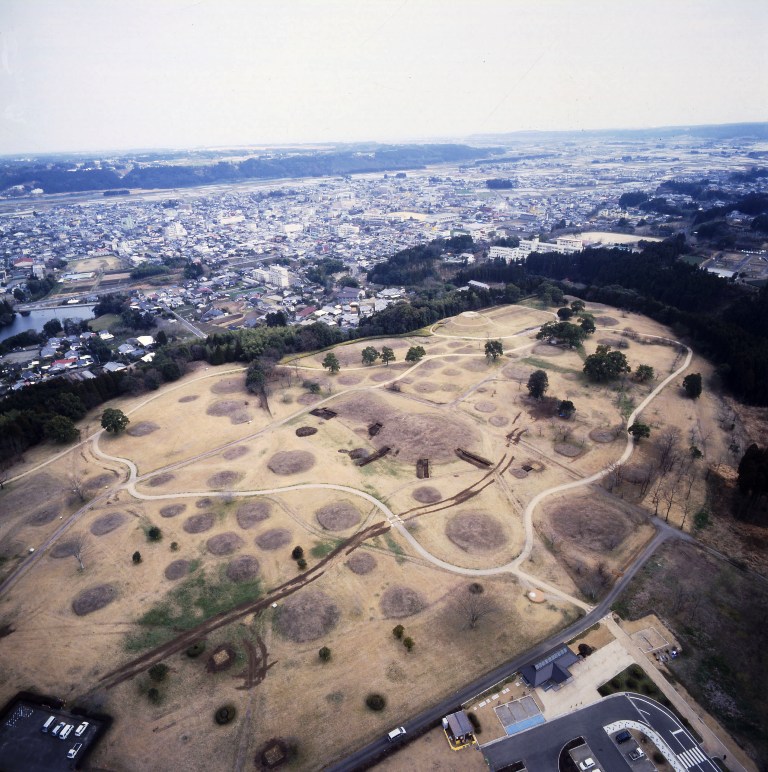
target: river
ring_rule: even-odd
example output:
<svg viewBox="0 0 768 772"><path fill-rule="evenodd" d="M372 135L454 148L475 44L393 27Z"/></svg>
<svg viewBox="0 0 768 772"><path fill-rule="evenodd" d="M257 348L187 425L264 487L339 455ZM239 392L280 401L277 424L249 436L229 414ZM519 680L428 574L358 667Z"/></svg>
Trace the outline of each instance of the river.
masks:
<svg viewBox="0 0 768 772"><path fill-rule="evenodd" d="M45 323L50 320L56 318L63 322L65 318L78 319L93 319L93 311L94 305L77 305L73 304L31 311L27 317L18 312L11 326L0 327L0 341L28 330L34 330L41 332Z"/></svg>

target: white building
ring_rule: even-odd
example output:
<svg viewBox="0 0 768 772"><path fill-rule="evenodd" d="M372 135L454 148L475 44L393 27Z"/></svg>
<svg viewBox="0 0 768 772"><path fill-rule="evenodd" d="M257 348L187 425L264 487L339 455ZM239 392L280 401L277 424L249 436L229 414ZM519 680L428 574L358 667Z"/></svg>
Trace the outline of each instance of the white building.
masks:
<svg viewBox="0 0 768 772"><path fill-rule="evenodd" d="M278 265L271 265L265 268L257 268L253 270L252 275L255 280L264 284L282 289L290 287L294 282L294 277L285 267Z"/></svg>

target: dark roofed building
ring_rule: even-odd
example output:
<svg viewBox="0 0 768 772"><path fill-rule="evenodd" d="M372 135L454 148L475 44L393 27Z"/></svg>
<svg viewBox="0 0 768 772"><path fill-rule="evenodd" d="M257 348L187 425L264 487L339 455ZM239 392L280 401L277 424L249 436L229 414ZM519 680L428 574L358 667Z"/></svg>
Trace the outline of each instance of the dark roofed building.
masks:
<svg viewBox="0 0 768 772"><path fill-rule="evenodd" d="M529 687L541 687L546 690L558 687L573 678L568 668L579 660L579 656L572 651L565 643L547 652L538 659L522 667L519 672Z"/></svg>

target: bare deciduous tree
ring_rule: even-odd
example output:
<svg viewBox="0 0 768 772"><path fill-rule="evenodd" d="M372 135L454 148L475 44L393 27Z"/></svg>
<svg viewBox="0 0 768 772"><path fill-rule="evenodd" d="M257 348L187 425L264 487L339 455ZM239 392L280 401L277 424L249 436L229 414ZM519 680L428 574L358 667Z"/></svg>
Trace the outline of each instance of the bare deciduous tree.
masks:
<svg viewBox="0 0 768 772"><path fill-rule="evenodd" d="M680 435L680 431L675 427L669 427L660 434L657 444L658 454L658 467L663 474L667 474L673 467L676 461L676 455L675 451L679 441Z"/></svg>
<svg viewBox="0 0 768 772"><path fill-rule="evenodd" d="M496 603L489 596L484 593L473 592L469 589L462 589L456 595L452 603L462 630L474 630L484 618L494 613L498 610Z"/></svg>
<svg viewBox="0 0 768 772"><path fill-rule="evenodd" d="M86 534L81 532L73 535L73 536L68 543L70 546L70 553L78 562L80 570L85 570L84 562L88 549L88 540Z"/></svg>

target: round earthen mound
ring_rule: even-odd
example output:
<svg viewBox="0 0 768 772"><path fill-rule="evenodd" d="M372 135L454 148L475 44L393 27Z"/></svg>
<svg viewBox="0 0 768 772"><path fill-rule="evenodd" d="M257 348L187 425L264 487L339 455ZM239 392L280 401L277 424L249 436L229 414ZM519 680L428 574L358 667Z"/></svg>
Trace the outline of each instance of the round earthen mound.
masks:
<svg viewBox="0 0 768 772"><path fill-rule="evenodd" d="M131 436L139 437L148 435L158 430L160 426L152 422L145 421L128 427L125 432Z"/></svg>
<svg viewBox="0 0 768 772"><path fill-rule="evenodd" d="M311 436L317 433L318 429L314 427L304 426L296 429L295 434L299 437L304 437Z"/></svg>
<svg viewBox="0 0 768 772"><path fill-rule="evenodd" d="M513 470L509 470L511 474L518 479L524 479L528 476L528 472L523 469L517 469Z"/></svg>
<svg viewBox="0 0 768 772"><path fill-rule="evenodd" d="M489 418L489 423L493 426L498 427L502 427L508 424L509 419L505 416L494 415Z"/></svg>
<svg viewBox="0 0 768 772"><path fill-rule="evenodd" d="M208 658L205 669L209 672L220 672L228 669L234 664L237 654L236 650L230 645L225 643L213 650Z"/></svg>
<svg viewBox="0 0 768 772"><path fill-rule="evenodd" d="M99 536L104 535L113 531L122 525L127 521L127 517L122 512L113 512L101 516L94 521L90 528L90 532L95 536Z"/></svg>
<svg viewBox="0 0 768 772"><path fill-rule="evenodd" d="M602 554L617 548L630 533L634 526L626 514L619 510L592 498L581 497L558 503L553 510L547 513L551 526L557 535L567 540L574 546L582 550L589 550Z"/></svg>
<svg viewBox="0 0 768 772"><path fill-rule="evenodd" d="M616 438L616 432L609 429L593 429L589 434L590 439L596 442L603 443L608 443L613 442Z"/></svg>
<svg viewBox="0 0 768 772"><path fill-rule="evenodd" d="M291 475L305 472L311 469L315 464L315 458L313 454L307 451L296 450L294 451L281 451L274 454L269 461L267 466L274 474L283 475Z"/></svg>
<svg viewBox="0 0 768 772"><path fill-rule="evenodd" d="M415 390L420 393L433 393L439 389L439 385L432 382L420 382L415 385Z"/></svg>
<svg viewBox="0 0 768 772"><path fill-rule="evenodd" d="M206 481L209 488L214 489L231 488L244 477L242 473L227 470L215 473Z"/></svg>
<svg viewBox="0 0 768 772"><path fill-rule="evenodd" d="M238 524L242 529L246 530L252 528L255 524L269 518L271 511L271 503L265 500L257 500L248 502L241 504L237 511L236 516Z"/></svg>
<svg viewBox="0 0 768 772"><path fill-rule="evenodd" d="M72 602L72 609L76 615L83 616L104 608L115 600L117 596L117 590L113 585L107 584L98 585L82 591L76 596Z"/></svg>
<svg viewBox="0 0 768 772"><path fill-rule="evenodd" d="M610 316L598 316L594 318L597 325L608 327L614 326L619 324L619 320L616 319Z"/></svg>
<svg viewBox="0 0 768 772"><path fill-rule="evenodd" d="M490 401L485 400L479 402L475 404L475 409L480 412L486 413L490 413L496 411L496 405Z"/></svg>
<svg viewBox="0 0 768 772"><path fill-rule="evenodd" d="M73 539L56 544L49 553L50 558L58 559L72 557L77 549L77 544Z"/></svg>
<svg viewBox="0 0 768 772"><path fill-rule="evenodd" d="M439 490L431 486L422 486L415 489L411 494L412 498L421 503L428 504L436 503L442 499L442 495Z"/></svg>
<svg viewBox="0 0 768 772"><path fill-rule="evenodd" d="M374 374L370 377L372 381L377 382L382 382L390 380L396 377L397 373L395 371L391 371L387 368L388 369Z"/></svg>
<svg viewBox="0 0 768 772"><path fill-rule="evenodd" d="M621 473L624 480L633 484L640 484L647 481L651 475L651 470L647 465L641 464L630 465L624 466Z"/></svg>
<svg viewBox="0 0 768 772"><path fill-rule="evenodd" d="M116 475L113 473L106 473L90 478L84 482L84 487L89 490L92 491L105 487L113 481Z"/></svg>
<svg viewBox="0 0 768 772"><path fill-rule="evenodd" d="M426 602L421 594L411 588L397 585L387 589L382 595L379 602L380 608L384 616L388 618L402 618L411 616L419 612L425 608Z"/></svg>
<svg viewBox="0 0 768 772"><path fill-rule="evenodd" d="M575 458L581 455L585 450L585 448L566 442L561 442L554 445L554 450L559 454L571 458Z"/></svg>
<svg viewBox="0 0 768 772"><path fill-rule="evenodd" d="M449 540L461 549L469 553L488 553L496 551L507 543L507 537L499 520L485 513L469 511L460 513L453 517L446 525L445 532Z"/></svg>
<svg viewBox="0 0 768 772"><path fill-rule="evenodd" d="M257 546L264 550L275 550L285 546L291 542L292 536L289 530L281 528L276 528L268 530L256 537L255 542Z"/></svg>
<svg viewBox="0 0 768 772"><path fill-rule="evenodd" d="M613 348L618 348L622 342L623 339L619 338L612 338L607 337L596 340L596 342L602 345L606 345Z"/></svg>
<svg viewBox="0 0 768 772"><path fill-rule="evenodd" d="M190 395L179 398L178 402L181 403L189 403L197 400L200 397L197 395Z"/></svg>
<svg viewBox="0 0 768 772"><path fill-rule="evenodd" d="M297 399L297 403L304 405L310 405L316 403L322 399L321 395L307 392L308 393L301 394Z"/></svg>
<svg viewBox="0 0 768 772"><path fill-rule="evenodd" d="M243 400L220 400L215 402L207 408L206 413L211 416L218 417L228 417L239 412L244 408L245 404Z"/></svg>
<svg viewBox="0 0 768 772"><path fill-rule="evenodd" d="M554 357L563 355L566 351L562 347L546 344L538 344L533 349L533 353L540 356Z"/></svg>
<svg viewBox="0 0 768 772"><path fill-rule="evenodd" d="M228 565L226 571L226 576L230 581L237 582L249 581L257 576L259 572L260 566L258 559L249 555L242 555L232 560Z"/></svg>
<svg viewBox="0 0 768 772"><path fill-rule="evenodd" d="M247 446L239 445L238 446L230 447L223 451L222 456L225 460L235 460L240 458L244 456L250 452L250 450Z"/></svg>
<svg viewBox="0 0 768 772"><path fill-rule="evenodd" d="M298 643L302 643L319 639L325 636L336 627L340 617L340 610L330 597L320 590L309 589L295 594L287 599L279 610L276 618L275 627L280 634L289 640Z"/></svg>
<svg viewBox="0 0 768 772"><path fill-rule="evenodd" d="M242 379L228 378L215 383L211 388L210 391L215 394L230 394L244 391L244 383Z"/></svg>
<svg viewBox="0 0 768 772"><path fill-rule="evenodd" d="M191 534L201 533L210 530L214 524L214 516L208 513L202 514L194 515L186 519L183 525L184 531Z"/></svg>
<svg viewBox="0 0 768 772"><path fill-rule="evenodd" d="M350 557L346 562L347 567L354 573L360 575L368 574L376 568L377 562L374 556L366 552L358 552Z"/></svg>
<svg viewBox="0 0 768 772"><path fill-rule="evenodd" d="M455 368L447 368L442 371L443 375L451 377L455 377L461 375L461 371Z"/></svg>
<svg viewBox="0 0 768 772"><path fill-rule="evenodd" d="M315 511L315 515L320 525L325 529L331 531L342 531L351 528L359 523L361 519L361 515L358 509L349 501L341 500L327 505Z"/></svg>
<svg viewBox="0 0 768 772"><path fill-rule="evenodd" d="M337 382L342 385L355 385L361 383L361 378L357 376L351 375L342 375L337 378Z"/></svg>
<svg viewBox="0 0 768 772"><path fill-rule="evenodd" d="M212 507L214 503L213 499L210 497L204 497L197 500L195 504L196 508L201 509L206 509Z"/></svg>
<svg viewBox="0 0 768 772"><path fill-rule="evenodd" d="M188 574L190 565L189 561L181 559L171 562L166 568L164 572L165 578L169 580L177 580Z"/></svg>
<svg viewBox="0 0 768 772"><path fill-rule="evenodd" d="M502 370L502 374L513 380L522 382L527 380L533 371L531 368L526 367L519 365L512 364L505 366Z"/></svg>
<svg viewBox="0 0 768 772"><path fill-rule="evenodd" d="M462 369L472 372L484 372L488 370L488 362L484 359L470 359L462 361L461 365Z"/></svg>
<svg viewBox="0 0 768 772"><path fill-rule="evenodd" d="M240 536L233 532L225 532L212 537L207 541L206 546L209 552L217 556L231 554L242 547L244 543Z"/></svg>
<svg viewBox="0 0 768 772"><path fill-rule="evenodd" d="M175 476L169 472L167 473L163 473L150 478L146 482L147 487L159 487L164 485L174 480Z"/></svg>
<svg viewBox="0 0 768 772"><path fill-rule="evenodd" d="M58 517L60 511L58 507L54 505L48 505L38 510L28 518L27 523L32 526L40 526L48 524Z"/></svg>

